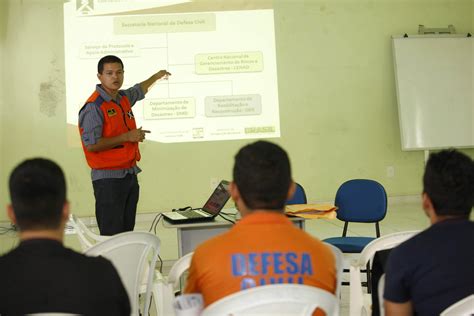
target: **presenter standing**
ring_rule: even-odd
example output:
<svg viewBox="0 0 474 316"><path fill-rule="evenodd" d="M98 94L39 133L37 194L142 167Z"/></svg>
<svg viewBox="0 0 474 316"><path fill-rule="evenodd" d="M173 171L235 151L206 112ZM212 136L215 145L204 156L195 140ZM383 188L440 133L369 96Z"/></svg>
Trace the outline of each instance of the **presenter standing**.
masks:
<svg viewBox="0 0 474 316"><path fill-rule="evenodd" d="M126 90L121 90L124 78L124 68L121 59L115 56L109 55L99 59L97 76L100 82L79 112L79 129L85 156L88 164L92 169L91 174L95 200L95 210L97 222L101 235L112 235L134 229L137 204L139 197L139 187L136 175L142 170L137 166L140 156L138 143L144 141L147 131L137 127L131 107L138 101L143 99L153 83L160 79L167 79L170 73L164 69L159 71L146 80Z"/></svg>

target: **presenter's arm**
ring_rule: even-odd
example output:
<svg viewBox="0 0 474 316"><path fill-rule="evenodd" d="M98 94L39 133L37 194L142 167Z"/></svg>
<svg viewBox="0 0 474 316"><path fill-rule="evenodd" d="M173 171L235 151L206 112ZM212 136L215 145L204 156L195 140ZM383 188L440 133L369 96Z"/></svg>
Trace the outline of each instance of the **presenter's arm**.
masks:
<svg viewBox="0 0 474 316"><path fill-rule="evenodd" d="M144 129L143 131L141 127L138 129L134 129L120 135L112 137L102 137L98 139L97 143L88 145L86 147L89 152L97 152L106 150L111 149L122 144L126 142L142 142L145 138L145 134L150 132Z"/></svg>
<svg viewBox="0 0 474 316"><path fill-rule="evenodd" d="M151 76L151 77L140 83L141 88L144 94L146 94L151 86L158 80L162 79L163 78L167 79L166 78L172 74L167 71L168 70L161 70L159 71Z"/></svg>

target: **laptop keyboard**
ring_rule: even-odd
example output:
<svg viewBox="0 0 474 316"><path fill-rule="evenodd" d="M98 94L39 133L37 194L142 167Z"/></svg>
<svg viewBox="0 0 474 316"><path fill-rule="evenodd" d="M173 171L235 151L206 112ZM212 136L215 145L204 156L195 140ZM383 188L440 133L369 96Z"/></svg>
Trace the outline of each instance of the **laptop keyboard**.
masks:
<svg viewBox="0 0 474 316"><path fill-rule="evenodd" d="M200 218L204 217L200 214L192 210L189 210L185 211L181 211L178 213L188 218Z"/></svg>

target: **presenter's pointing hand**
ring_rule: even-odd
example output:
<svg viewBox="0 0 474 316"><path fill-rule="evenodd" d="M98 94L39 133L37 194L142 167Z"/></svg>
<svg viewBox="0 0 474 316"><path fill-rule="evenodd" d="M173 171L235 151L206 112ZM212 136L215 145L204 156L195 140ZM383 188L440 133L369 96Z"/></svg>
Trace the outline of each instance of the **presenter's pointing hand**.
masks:
<svg viewBox="0 0 474 316"><path fill-rule="evenodd" d="M157 80L164 78L162 79L168 79L168 77L172 74L170 73L166 70L161 70L156 73Z"/></svg>

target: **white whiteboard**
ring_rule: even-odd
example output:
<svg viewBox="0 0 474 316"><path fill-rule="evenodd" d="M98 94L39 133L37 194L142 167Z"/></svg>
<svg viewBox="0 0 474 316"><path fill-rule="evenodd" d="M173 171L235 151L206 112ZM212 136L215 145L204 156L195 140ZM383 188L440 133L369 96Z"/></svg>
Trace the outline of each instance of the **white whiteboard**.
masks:
<svg viewBox="0 0 474 316"><path fill-rule="evenodd" d="M474 41L472 37L462 37L444 36L440 37L426 36L411 36L409 37L396 37L392 38L398 105L402 150L419 150L452 147L474 147L474 101L473 95L474 87L473 75L474 59Z"/></svg>

